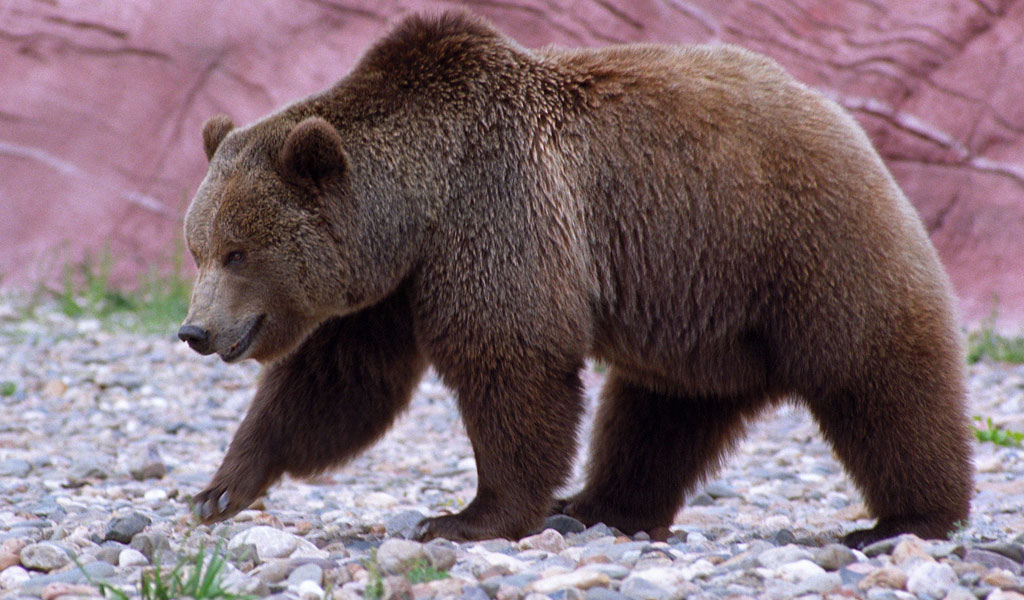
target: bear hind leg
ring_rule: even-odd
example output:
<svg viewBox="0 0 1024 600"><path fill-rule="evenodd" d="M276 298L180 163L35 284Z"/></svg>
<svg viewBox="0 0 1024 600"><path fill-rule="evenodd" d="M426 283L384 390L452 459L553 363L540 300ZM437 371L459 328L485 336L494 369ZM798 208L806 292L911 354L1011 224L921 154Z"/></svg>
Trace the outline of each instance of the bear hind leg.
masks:
<svg viewBox="0 0 1024 600"><path fill-rule="evenodd" d="M875 528L851 532L842 541L850 547L862 548L876 541L904 533L912 533L923 538L945 538L959 522L967 518L973 488L969 425L964 411L962 386L954 366L948 375L936 370L923 377L908 377L904 374L878 372L856 392L846 391L832 394L811 403L811 409L823 434L864 496L867 508L878 519Z"/></svg>
<svg viewBox="0 0 1024 600"><path fill-rule="evenodd" d="M762 398L725 399L721 398L682 398L650 390L627 379L613 369L605 383L592 437L586 484L581 492L556 504L556 510L578 519L588 526L600 522L613 526L628 534L646 530L654 536L665 535L686 494L718 468L722 460L744 433L748 419L754 416L768 403Z"/></svg>

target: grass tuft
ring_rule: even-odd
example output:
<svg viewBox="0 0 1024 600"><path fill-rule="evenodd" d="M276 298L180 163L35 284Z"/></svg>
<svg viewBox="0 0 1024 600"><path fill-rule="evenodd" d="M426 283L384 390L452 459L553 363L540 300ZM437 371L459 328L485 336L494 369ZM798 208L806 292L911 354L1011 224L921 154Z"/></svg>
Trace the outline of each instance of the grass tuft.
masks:
<svg viewBox="0 0 1024 600"><path fill-rule="evenodd" d="M1015 363L1017 364L1024 363L1024 337L1009 338L995 333L989 326L984 329L970 334L968 338L968 348L967 359L969 364L975 364L985 359L997 362Z"/></svg>
<svg viewBox="0 0 1024 600"><path fill-rule="evenodd" d="M994 309L992 313L983 323L982 328L969 334L967 342L967 360L969 364L975 364L984 359L993 361L1019 364L1024 363L1024 337L1006 337L995 333L995 324L998 310Z"/></svg>
<svg viewBox="0 0 1024 600"><path fill-rule="evenodd" d="M100 320L109 326L147 333L166 333L174 331L187 312L191 291L191 283L183 271L183 249L179 247L175 253L169 272L161 272L154 268L138 278L134 285L118 286L111 282L113 259L108 248L97 257L89 255L79 263L66 265L63 270L61 285L57 290L42 286L35 296L34 305L49 297L54 301L59 312L73 319L90 318ZM31 316L31 307L26 316Z"/></svg>
<svg viewBox="0 0 1024 600"><path fill-rule="evenodd" d="M411 584L422 583L439 580L446 579L450 577L449 573L445 570L439 570L434 567L424 558L418 558L410 567L406 575L407 578Z"/></svg>
<svg viewBox="0 0 1024 600"><path fill-rule="evenodd" d="M193 558L180 558L172 569L168 571L160 563L158 559L154 559L154 566L143 570L138 587L138 596L144 600L170 600L182 598L190 598L196 600L243 600L253 596L236 594L223 587L223 570L227 563L226 556L219 541L213 550L208 554L204 546L200 546ZM90 583L95 586L104 598L115 598L119 600L130 600L134 595L105 582L96 582L78 565Z"/></svg>
<svg viewBox="0 0 1024 600"><path fill-rule="evenodd" d="M379 600L383 597L384 591L383 577L376 558L376 549L372 549L369 557L363 561L364 567L367 569L369 576L364 592L363 597L367 600Z"/></svg>
<svg viewBox="0 0 1024 600"><path fill-rule="evenodd" d="M990 417L984 419L980 416L974 416L972 419L984 428L976 427L972 425L972 429L979 442L990 442L1000 446L1015 447L1021 447L1024 440L1024 433L1006 429L995 425Z"/></svg>

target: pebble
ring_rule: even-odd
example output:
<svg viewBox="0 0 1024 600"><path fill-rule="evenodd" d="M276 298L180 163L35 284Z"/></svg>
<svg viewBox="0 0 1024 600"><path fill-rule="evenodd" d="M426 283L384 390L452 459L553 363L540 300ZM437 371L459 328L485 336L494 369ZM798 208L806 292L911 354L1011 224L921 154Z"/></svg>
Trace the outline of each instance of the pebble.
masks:
<svg viewBox="0 0 1024 600"><path fill-rule="evenodd" d="M837 571L843 567L857 561L857 557L851 549L843 545L833 543L825 546L813 552L813 561L822 568L828 571Z"/></svg>
<svg viewBox="0 0 1024 600"><path fill-rule="evenodd" d="M163 461L156 446L150 445L142 456L129 467L129 473L135 480L142 481L150 479L159 479L165 476L167 472L167 466Z"/></svg>
<svg viewBox="0 0 1024 600"><path fill-rule="evenodd" d="M75 598L86 598L99 596L98 590L93 586L81 584L55 583L51 583L44 587L41 592L41 596L42 600L54 600L61 598L68 600Z"/></svg>
<svg viewBox="0 0 1024 600"><path fill-rule="evenodd" d="M862 590L868 590L872 588L884 588L896 590L901 590L905 588L908 576L906 572L896 567L881 567L872 571L858 581L858 587Z"/></svg>
<svg viewBox="0 0 1024 600"><path fill-rule="evenodd" d="M27 544L26 540L18 538L10 538L0 543L0 571L12 566L19 564L21 560L21 551Z"/></svg>
<svg viewBox="0 0 1024 600"><path fill-rule="evenodd" d="M1022 567L1021 563L998 553L978 548L969 548L962 558L966 562L978 563L986 567L991 568L1007 569L1017 575L1022 574Z"/></svg>
<svg viewBox="0 0 1024 600"><path fill-rule="evenodd" d="M457 554L455 550L447 546L444 541L436 540L422 546L423 555L427 560L432 568L440 571L450 569L456 564L457 558Z"/></svg>
<svg viewBox="0 0 1024 600"><path fill-rule="evenodd" d="M958 583L958 578L952 568L947 564L931 562L918 562L910 567L907 573L906 590L912 594L929 596L941 598Z"/></svg>
<svg viewBox="0 0 1024 600"><path fill-rule="evenodd" d="M99 320L82 325L42 306L33 321L0 319L0 381L13 383L16 393L4 398L5 420L0 426L0 596L21 600L99 596L84 574L138 593L139 570L218 550L231 557L221 576L233 592L283 600L362 599L372 578L380 576L386 597L418 600L435 596L468 600L600 600L697 598L841 598L961 600L1023 600L1024 526L1024 449L975 444L979 463L971 519L946 542L901 535L856 552L836 543L845 532L873 525L861 499L805 411L787 404L754 425L715 479L694 494L667 530L632 537L600 523L591 527L565 515L552 515L526 539L460 543L411 541L422 518L460 510L473 499L477 469L455 402L435 374L428 371L408 410L381 441L344 466L310 480L285 479L242 514L214 526L196 525L187 500L209 482L249 404L259 375L258 364L225 365L213 357L200 357L175 341L172 331L155 336L120 331ZM1024 366L980 363L969 368L969 411L1024 429ZM586 370L587 398L595 398L604 374ZM569 496L582 485L581 468L564 491ZM443 579L415 584L409 578L432 572ZM84 572L71 563L67 551L74 553Z"/></svg>
<svg viewBox="0 0 1024 600"><path fill-rule="evenodd" d="M12 566L0 571L0 589L13 590L31 579L31 575L22 566Z"/></svg>
<svg viewBox="0 0 1024 600"><path fill-rule="evenodd" d="M42 542L25 546L20 553L21 564L24 568L49 572L64 566L71 561L67 551L59 545L49 542Z"/></svg>
<svg viewBox="0 0 1024 600"><path fill-rule="evenodd" d="M118 542L126 544L130 543L133 537L143 530L153 522L149 517L138 512L133 512L128 515L115 518L108 523L104 539Z"/></svg>
<svg viewBox="0 0 1024 600"><path fill-rule="evenodd" d="M550 594L559 590L570 588L584 590L594 587L609 585L611 580L606 574L590 569L581 569L568 573L552 575L526 585L526 591L542 594Z"/></svg>
<svg viewBox="0 0 1024 600"><path fill-rule="evenodd" d="M793 544L789 544L784 546L767 550L758 555L757 559L761 566L768 569L776 569L784 565L796 562L800 560L812 558L812 554L806 549L801 548Z"/></svg>
<svg viewBox="0 0 1024 600"><path fill-rule="evenodd" d="M518 546L520 550L542 550L551 553L556 554L565 550L567 546L563 535L554 529L546 529L538 534L524 538L518 542Z"/></svg>
<svg viewBox="0 0 1024 600"><path fill-rule="evenodd" d="M231 538L228 544L228 550L237 550L244 546L254 546L259 560L264 561L270 559L288 557L297 549L301 540L298 536L270 526L254 526L243 531Z"/></svg>
<svg viewBox="0 0 1024 600"><path fill-rule="evenodd" d="M401 574L407 571L414 562L423 556L423 544L414 541L401 539L388 539L383 542L377 550L376 557L381 568L386 572L392 574Z"/></svg>
<svg viewBox="0 0 1024 600"><path fill-rule="evenodd" d="M543 529L552 529L563 535L576 534L583 532L587 528L583 523L569 516L560 514L550 516L544 521Z"/></svg>
<svg viewBox="0 0 1024 600"><path fill-rule="evenodd" d="M427 515L417 510L408 510L389 517L385 521L386 530L389 535L409 539L415 537L418 525Z"/></svg>
<svg viewBox="0 0 1024 600"><path fill-rule="evenodd" d="M149 560L139 551L128 547L127 549L121 550L118 556L118 566L123 567L144 566L149 564Z"/></svg>
<svg viewBox="0 0 1024 600"><path fill-rule="evenodd" d="M307 563L295 568L287 577L287 584L289 588L297 587L302 583L308 581L314 582L318 586L322 585L323 581L323 569L318 565L314 563Z"/></svg>
<svg viewBox="0 0 1024 600"><path fill-rule="evenodd" d="M0 462L0 477L5 477L22 478L27 477L32 467L28 461L21 459L7 459Z"/></svg>

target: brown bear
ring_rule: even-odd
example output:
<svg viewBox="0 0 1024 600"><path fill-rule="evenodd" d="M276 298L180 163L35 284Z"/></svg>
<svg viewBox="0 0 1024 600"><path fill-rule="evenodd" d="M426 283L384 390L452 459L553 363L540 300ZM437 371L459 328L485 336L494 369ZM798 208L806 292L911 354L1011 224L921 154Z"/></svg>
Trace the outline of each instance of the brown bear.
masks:
<svg viewBox="0 0 1024 600"><path fill-rule="evenodd" d="M854 547L903 532L940 538L968 515L972 476L962 354L949 283L919 218L858 126L840 107L796 81L771 60L736 47L631 45L588 50L526 49L472 16L409 17L369 50L344 80L239 130L225 116L209 120L202 134L210 169L184 219L187 244L199 268L189 313L178 335L200 353L217 353L227 362L253 358L265 365L254 400L211 484L194 498L204 521L222 520L247 506L285 473L304 477L343 463L377 439L406 407L424 369L431 364L455 394L477 461L478 494L463 512L424 520L421 537L459 540L523 536L557 506L587 524L603 522L628 533L669 527L685 496L716 468L752 419L788 398L807 406L878 520L875 527L845 536ZM570 473L583 406L580 371L588 357L609 364L584 489L559 505L551 499Z"/></svg>

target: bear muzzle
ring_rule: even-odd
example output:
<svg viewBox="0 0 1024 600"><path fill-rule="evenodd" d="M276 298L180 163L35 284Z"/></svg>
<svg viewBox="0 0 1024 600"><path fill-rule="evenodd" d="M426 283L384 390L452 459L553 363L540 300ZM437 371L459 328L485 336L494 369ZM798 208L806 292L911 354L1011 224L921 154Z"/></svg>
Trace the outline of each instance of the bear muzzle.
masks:
<svg viewBox="0 0 1024 600"><path fill-rule="evenodd" d="M181 341L185 342L194 350L202 355L208 355L212 353L213 349L210 343L210 336L207 330L197 326L189 324L183 324L179 330L178 337Z"/></svg>

